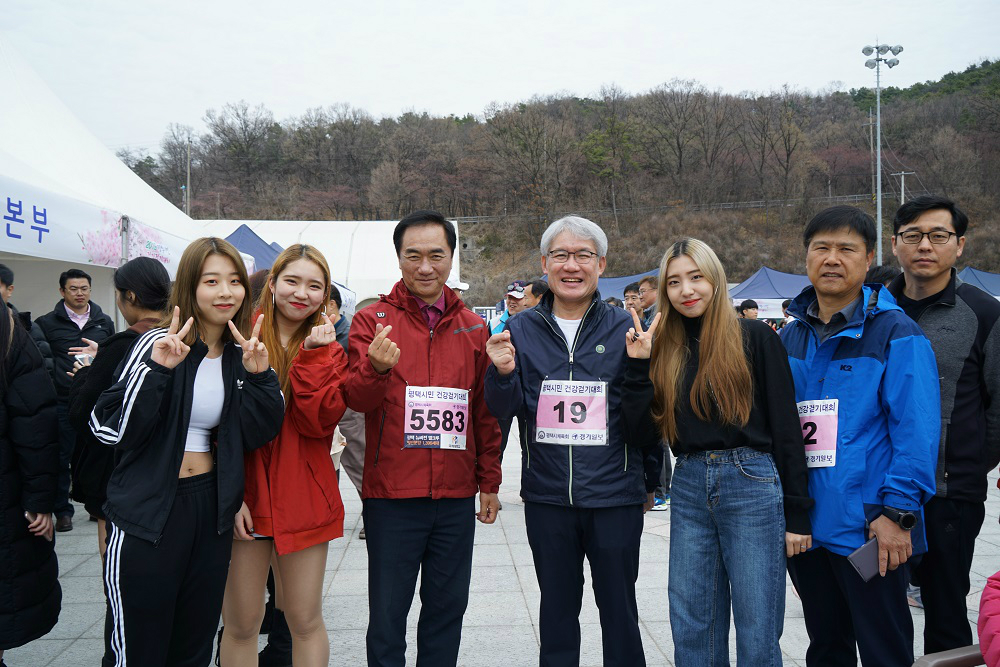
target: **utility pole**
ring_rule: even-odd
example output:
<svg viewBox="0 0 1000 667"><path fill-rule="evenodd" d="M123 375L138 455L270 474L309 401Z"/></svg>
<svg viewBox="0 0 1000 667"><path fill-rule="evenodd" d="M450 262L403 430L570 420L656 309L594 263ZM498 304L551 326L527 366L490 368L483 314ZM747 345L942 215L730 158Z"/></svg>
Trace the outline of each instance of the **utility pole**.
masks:
<svg viewBox="0 0 1000 667"><path fill-rule="evenodd" d="M189 133L187 145L187 178L185 196L185 212L190 218L190 204L191 182L191 137Z"/></svg>
<svg viewBox="0 0 1000 667"><path fill-rule="evenodd" d="M895 176L900 176L901 178L900 205L905 204L905 175L913 175L917 172L911 172L901 171L890 175Z"/></svg>

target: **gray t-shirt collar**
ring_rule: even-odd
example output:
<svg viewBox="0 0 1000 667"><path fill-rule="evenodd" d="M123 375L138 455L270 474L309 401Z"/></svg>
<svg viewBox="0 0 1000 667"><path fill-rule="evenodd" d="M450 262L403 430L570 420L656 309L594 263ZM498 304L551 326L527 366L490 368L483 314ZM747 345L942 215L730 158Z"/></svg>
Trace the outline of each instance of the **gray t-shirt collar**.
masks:
<svg viewBox="0 0 1000 667"><path fill-rule="evenodd" d="M858 295L856 299L834 314L827 323L823 323L819 316L818 300L814 300L806 309L807 318L816 330L821 344L831 337L839 333L848 327L851 319L863 299L863 293Z"/></svg>

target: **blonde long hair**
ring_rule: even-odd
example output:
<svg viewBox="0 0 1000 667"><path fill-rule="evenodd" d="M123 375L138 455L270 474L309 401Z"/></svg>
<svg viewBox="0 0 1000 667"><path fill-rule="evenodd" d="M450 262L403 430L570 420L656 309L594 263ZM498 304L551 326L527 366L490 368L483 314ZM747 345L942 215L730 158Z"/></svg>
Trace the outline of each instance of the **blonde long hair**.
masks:
<svg viewBox="0 0 1000 667"><path fill-rule="evenodd" d="M308 337L312 328L321 324L323 311L329 299L331 280L331 275L328 263L323 254L313 246L297 243L281 252L272 266L259 298L259 308L265 317L259 337L268 349L271 366L278 376L283 391L286 397L290 396L289 370L303 342ZM289 265L300 259L306 259L317 265L323 274L326 287L320 308L314 313L303 321L290 339L287 346L282 345L276 315L272 285Z"/></svg>
<svg viewBox="0 0 1000 667"><path fill-rule="evenodd" d="M702 318L699 351L698 370L691 389L690 400L695 416L704 421L717 420L741 427L748 422L753 400L752 378L745 352L742 330L729 299L725 270L715 253L706 243L689 237L675 243L664 254L659 271L658 303L662 314L652 349L651 374L656 399L653 415L666 442L671 443L677 439L677 412L686 366L690 356L682 315L671 304L667 291L668 263L681 256L689 256L716 290Z"/></svg>
<svg viewBox="0 0 1000 667"><path fill-rule="evenodd" d="M166 328L170 325L175 305L180 308L180 326L184 325L188 318L194 317L194 325L184 340L185 344L192 345L201 335L201 319L197 303L197 292L205 262L209 256L217 254L229 258L234 264L241 283L245 289L245 295L232 321L243 336L250 336L250 321L253 308L248 282L247 270L242 257L237 249L230 243L224 239L213 237L204 237L194 241L185 249L179 262L175 281L171 291L169 307L159 325ZM222 342L229 342L234 340L228 326L223 329Z"/></svg>

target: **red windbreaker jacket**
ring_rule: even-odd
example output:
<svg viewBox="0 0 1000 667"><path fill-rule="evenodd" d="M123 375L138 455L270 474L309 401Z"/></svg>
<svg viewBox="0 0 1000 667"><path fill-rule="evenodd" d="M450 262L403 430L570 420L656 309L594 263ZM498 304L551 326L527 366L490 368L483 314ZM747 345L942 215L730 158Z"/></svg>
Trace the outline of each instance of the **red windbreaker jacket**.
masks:
<svg viewBox="0 0 1000 667"><path fill-rule="evenodd" d="M381 295L380 300L358 312L353 319L349 337L350 370L346 384L347 405L366 416L366 448L362 492L362 498L461 498L474 496L476 492L497 493L501 482L499 425L485 405L484 380L489 360L485 347L488 335L483 319L467 309L450 288L445 287L445 312L432 333L409 290L400 280L388 295ZM433 386L470 390L466 450L408 449L403 447L405 390L410 387ZM392 327L389 337L400 349L399 362L388 374L379 375L366 357L378 323Z"/></svg>
<svg viewBox="0 0 1000 667"><path fill-rule="evenodd" d="M341 346L335 343L315 350L300 349L289 371L291 396L286 396L286 414L278 437L259 449L244 454L245 486L244 499L251 513L255 532L273 537L278 555L299 551L314 545L330 541L343 535L344 508L330 451L333 433L346 408L343 391L347 368L347 358Z"/></svg>

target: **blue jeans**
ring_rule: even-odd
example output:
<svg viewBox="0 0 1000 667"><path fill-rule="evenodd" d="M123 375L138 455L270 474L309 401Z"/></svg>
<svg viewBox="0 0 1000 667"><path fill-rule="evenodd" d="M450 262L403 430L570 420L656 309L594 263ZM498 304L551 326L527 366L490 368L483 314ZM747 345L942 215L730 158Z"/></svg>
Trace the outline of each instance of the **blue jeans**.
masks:
<svg viewBox="0 0 1000 667"><path fill-rule="evenodd" d="M771 455L748 448L679 455L671 483L671 524L668 597L676 667L721 667L730 665L728 643L731 606L735 623L738 664L759 667L783 665L779 643L783 627L785 584L784 516L781 484Z"/></svg>

